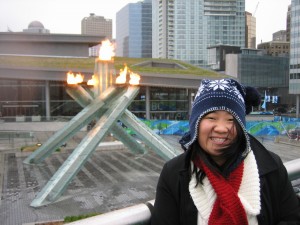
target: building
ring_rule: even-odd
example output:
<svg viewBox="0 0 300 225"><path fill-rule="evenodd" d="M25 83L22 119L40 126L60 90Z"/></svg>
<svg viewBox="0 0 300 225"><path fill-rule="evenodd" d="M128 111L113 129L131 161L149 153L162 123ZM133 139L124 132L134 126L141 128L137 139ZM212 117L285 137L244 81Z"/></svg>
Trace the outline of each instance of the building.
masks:
<svg viewBox="0 0 300 225"><path fill-rule="evenodd" d="M208 47L208 64L211 69L217 71L225 71L226 63L226 55L229 54L236 54L241 53L241 48L236 46L222 45L215 45L217 46L212 46Z"/></svg>
<svg viewBox="0 0 300 225"><path fill-rule="evenodd" d="M262 96L263 98L265 94L268 96L273 96L267 104L267 109L270 110L274 109L280 106L287 108L292 105L295 98L291 95L289 95L288 73L289 61L289 56L281 56L276 57L263 54L262 50L252 49L241 49L241 53L237 54L226 54L226 69L225 74L230 75L236 77L245 85L253 86L257 88Z"/></svg>
<svg viewBox="0 0 300 225"><path fill-rule="evenodd" d="M192 0L180 1L170 0L166 1L156 0L152 1L153 24L152 31L152 58L164 58L181 60L197 66L208 67L208 51L207 47L219 44L245 47L245 0L226 1L212 0Z"/></svg>
<svg viewBox="0 0 300 225"><path fill-rule="evenodd" d="M245 12L246 22L245 40L245 46L246 48L250 48L255 49L256 47L256 19L251 13L247 12Z"/></svg>
<svg viewBox="0 0 300 225"><path fill-rule="evenodd" d="M140 2L128 4L118 11L116 15L116 55L121 57L144 58L152 58L152 5L151 0L145 0Z"/></svg>
<svg viewBox="0 0 300 225"><path fill-rule="evenodd" d="M107 19L102 16L97 16L93 13L91 13L89 17L84 17L81 22L81 34L85 35L105 37L110 40L112 39L112 19Z"/></svg>
<svg viewBox="0 0 300 225"><path fill-rule="evenodd" d="M286 21L286 41L290 42L290 38L291 24L291 5L289 5L288 8L287 16Z"/></svg>
<svg viewBox="0 0 300 225"><path fill-rule="evenodd" d="M57 57L89 57L89 47L95 46L100 43L105 38L100 36L79 35L73 34L58 34L42 33L14 32L0 32L0 53L4 55L6 54L13 55L23 55Z"/></svg>
<svg viewBox="0 0 300 225"><path fill-rule="evenodd" d="M273 41L261 43L257 45L257 49L260 49L264 51L264 55L265 54L272 56L289 56L290 48L290 43L286 41L277 41L273 40Z"/></svg>
<svg viewBox="0 0 300 225"><path fill-rule="evenodd" d="M275 41L285 41L283 42L287 41L287 34L286 30L280 30L272 34L272 40Z"/></svg>
<svg viewBox="0 0 300 225"><path fill-rule="evenodd" d="M96 45L102 41L99 37L94 36L59 34L35 34L6 32L0 34L0 56L0 114L5 121L26 121L46 120L56 119L65 117L71 118L83 109L67 94L65 86L68 72L80 73L84 74L84 82L90 79L94 73L95 59L87 55L89 47ZM140 88L139 94L131 105L130 110L140 118L155 119L171 119L181 120L188 118L193 97L199 85L202 78L221 78L227 76L209 70L205 70L191 65L187 67L182 63L172 60L163 59L125 58L115 57L114 62L116 68L123 68L125 63L129 66L130 70L141 75Z"/></svg>
<svg viewBox="0 0 300 225"><path fill-rule="evenodd" d="M49 30L44 28L44 26L41 22L37 21L32 21L29 25L27 29L23 29L23 32L28 33L38 33L43 34L45 33L46 34L51 32Z"/></svg>
<svg viewBox="0 0 300 225"><path fill-rule="evenodd" d="M41 61L46 60L42 57L36 57L28 59L35 67L24 67L21 62L27 61L26 57L0 56L0 107L2 118L6 121L20 121L20 117L27 121L32 121L35 116L39 116L43 120L50 120L56 118L71 118L83 109L67 94L65 86L67 74L70 70L83 73L85 82L91 78L94 72L94 66L95 58L89 58L82 59L74 58L61 58L53 57L44 62L43 66L39 66ZM153 119L187 120L190 114L192 100L198 89L201 79L208 78L216 79L226 77L226 75L198 68L187 68L179 62L175 62L163 60L150 60L129 58L128 65L131 70L141 75L139 94L128 109L140 118ZM115 58L115 66L125 65L124 64L128 58ZM80 65L89 65L88 69L80 68ZM142 67L148 68L143 72ZM71 59L76 63L69 63ZM157 73L161 69L165 72Z"/></svg>
<svg viewBox="0 0 300 225"><path fill-rule="evenodd" d="M300 15L299 11L300 5L300 1L298 0L292 0L291 3L291 23L290 44L290 50L289 81L289 93L294 95L296 96L296 100L295 104L296 106L296 113L299 117L300 92Z"/></svg>
<svg viewBox="0 0 300 225"><path fill-rule="evenodd" d="M89 17L84 17L81 22L81 34L84 35L103 37L107 39L112 40L112 19L107 19L102 16L96 16L93 12L92 14L91 12ZM100 45L92 46L89 50L89 56L99 56L99 53Z"/></svg>

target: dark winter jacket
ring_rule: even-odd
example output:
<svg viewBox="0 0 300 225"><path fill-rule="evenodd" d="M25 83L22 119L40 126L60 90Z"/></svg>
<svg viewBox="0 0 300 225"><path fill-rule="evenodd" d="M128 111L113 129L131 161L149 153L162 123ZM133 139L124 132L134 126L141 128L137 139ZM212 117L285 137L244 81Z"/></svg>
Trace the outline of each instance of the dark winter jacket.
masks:
<svg viewBox="0 0 300 225"><path fill-rule="evenodd" d="M261 212L257 217L259 225L296 225L300 224L300 202L293 190L290 182L288 179L287 172L280 158L275 154L265 149L263 145L251 136L251 146L258 166L261 188ZM191 149L176 157L165 164L161 173L158 184L154 209L151 221L151 225L197 225L197 209L194 204L189 192L189 188L190 174L188 170L191 156Z"/></svg>

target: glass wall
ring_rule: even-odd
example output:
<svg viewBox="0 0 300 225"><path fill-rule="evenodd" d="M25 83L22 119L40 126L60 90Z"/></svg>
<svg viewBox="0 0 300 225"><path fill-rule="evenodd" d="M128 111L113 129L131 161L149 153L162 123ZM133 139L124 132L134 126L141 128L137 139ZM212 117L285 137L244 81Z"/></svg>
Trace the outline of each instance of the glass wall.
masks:
<svg viewBox="0 0 300 225"><path fill-rule="evenodd" d="M188 120L188 114L189 106L187 89L172 88L160 87L150 87L149 105L150 119L156 120L157 119L180 120ZM134 113L137 117L142 118L146 118L146 87L141 87L139 95L135 98L134 102L130 105L129 110Z"/></svg>
<svg viewBox="0 0 300 225"><path fill-rule="evenodd" d="M10 117L23 116L28 117L41 115L43 118L46 114L46 81L21 80L17 80L3 79L0 82L0 116L5 117ZM82 108L66 93L65 88L63 82L54 81L50 81L49 84L50 112L51 116L73 116L77 114Z"/></svg>
<svg viewBox="0 0 300 225"><path fill-rule="evenodd" d="M0 80L0 116L9 118L13 118L20 116L28 117L27 121L32 116L41 116L43 120L46 116L46 111L47 105L46 100L47 90L49 90L50 108L50 115L52 118L63 117L73 117L82 110L82 107L73 100L67 93L63 82L59 81L48 81L49 89L47 87L47 82L43 81L19 80ZM140 87L139 93L128 109L140 118L146 118L147 109L151 119L188 120L189 100L187 89L159 87L149 87L149 96L146 96L146 87ZM146 106L146 98L148 98L148 109Z"/></svg>

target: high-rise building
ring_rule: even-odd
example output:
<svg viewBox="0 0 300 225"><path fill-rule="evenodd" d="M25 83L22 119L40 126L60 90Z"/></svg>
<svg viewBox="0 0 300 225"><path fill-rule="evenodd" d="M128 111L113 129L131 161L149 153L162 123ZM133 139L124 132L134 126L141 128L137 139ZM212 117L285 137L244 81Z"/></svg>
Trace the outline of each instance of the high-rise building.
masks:
<svg viewBox="0 0 300 225"><path fill-rule="evenodd" d="M93 13L91 13L89 17L84 17L81 22L81 34L88 35L103 36L111 40L112 38L112 19L106 19L102 16L97 16Z"/></svg>
<svg viewBox="0 0 300 225"><path fill-rule="evenodd" d="M256 47L256 19L251 13L247 12L245 12L246 20L245 41L245 46L246 48L250 48L255 49Z"/></svg>
<svg viewBox="0 0 300 225"><path fill-rule="evenodd" d="M136 3L132 3L128 4L116 13L116 54L117 56L137 58L152 58L152 7L151 0L146 0Z"/></svg>
<svg viewBox="0 0 300 225"><path fill-rule="evenodd" d="M291 3L291 22L290 43L290 65L289 76L290 74L289 81L289 93L291 94L295 94L296 96L296 112L299 117L299 112L300 90L300 9L300 1L298 0L292 0Z"/></svg>
<svg viewBox="0 0 300 225"><path fill-rule="evenodd" d="M291 24L291 5L289 5L288 8L287 16L286 21L286 41L290 42L290 32L291 26L290 28Z"/></svg>
<svg viewBox="0 0 300 225"><path fill-rule="evenodd" d="M158 0L152 0L153 18L152 35L153 39L152 44L152 54L153 58L166 58L182 60L197 66L207 67L208 61L208 51L207 47L221 44L226 45L245 47L245 0L229 0L225 1L213 0L170 0L166 1Z"/></svg>

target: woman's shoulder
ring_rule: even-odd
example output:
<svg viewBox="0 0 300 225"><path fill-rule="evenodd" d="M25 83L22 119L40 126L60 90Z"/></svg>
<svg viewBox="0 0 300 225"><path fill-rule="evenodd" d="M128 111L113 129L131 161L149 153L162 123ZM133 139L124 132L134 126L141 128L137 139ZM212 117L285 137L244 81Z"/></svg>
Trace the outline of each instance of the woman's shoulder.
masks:
<svg viewBox="0 0 300 225"><path fill-rule="evenodd" d="M170 170L185 170L188 166L189 158L188 160L189 154L188 150L176 156L165 163L164 168Z"/></svg>

